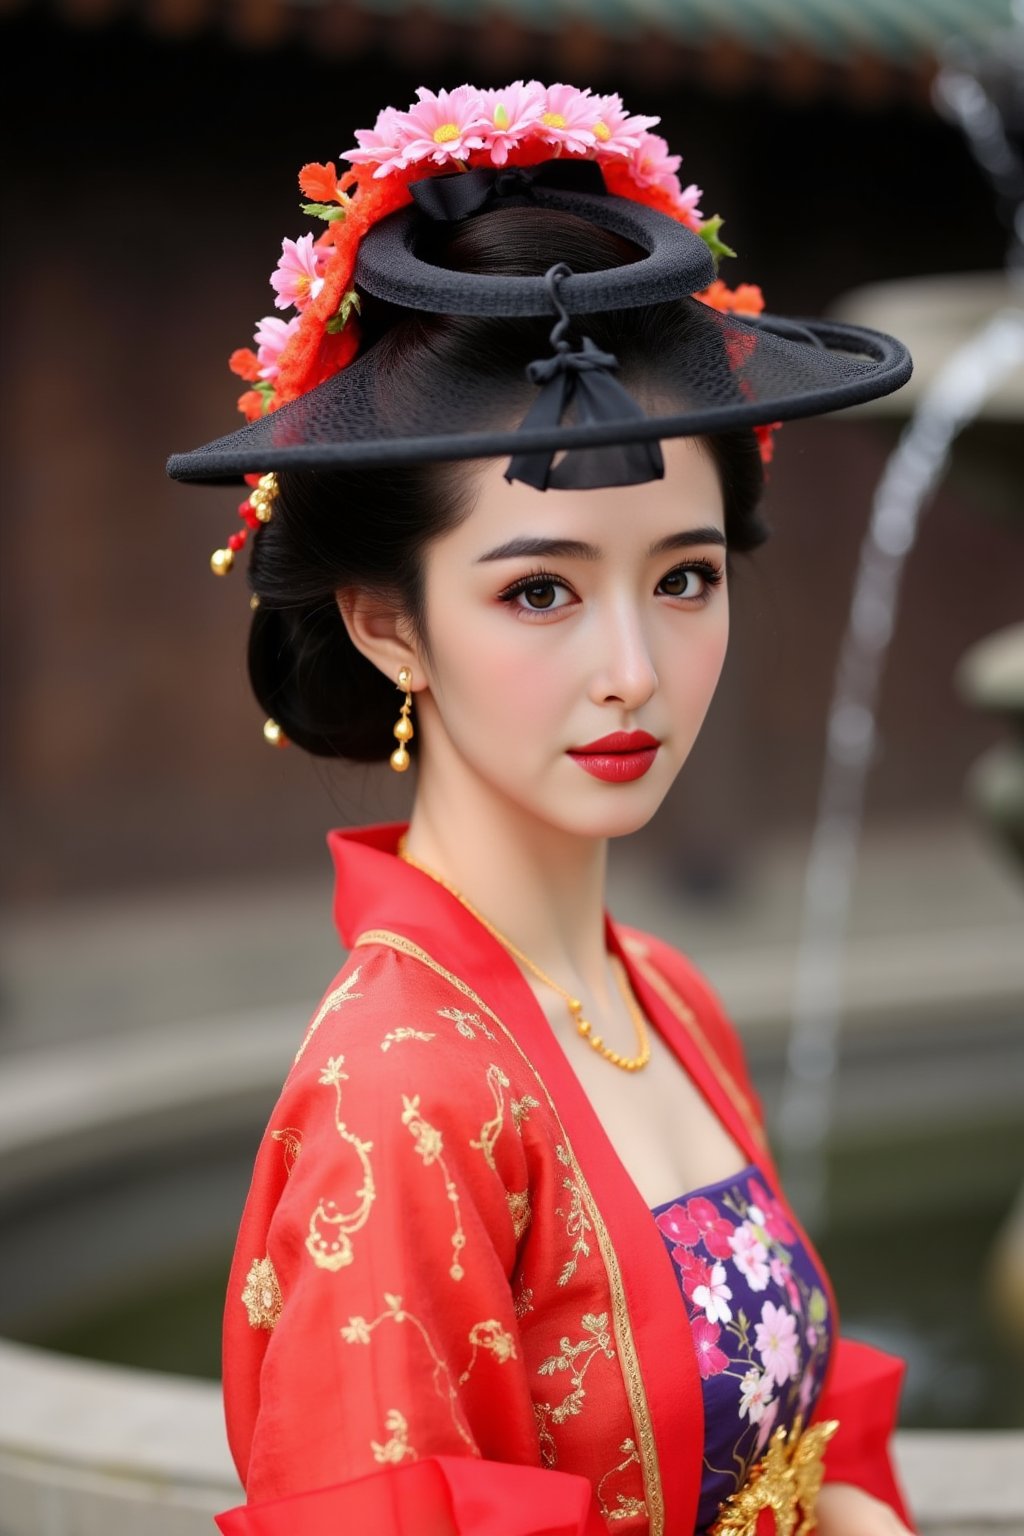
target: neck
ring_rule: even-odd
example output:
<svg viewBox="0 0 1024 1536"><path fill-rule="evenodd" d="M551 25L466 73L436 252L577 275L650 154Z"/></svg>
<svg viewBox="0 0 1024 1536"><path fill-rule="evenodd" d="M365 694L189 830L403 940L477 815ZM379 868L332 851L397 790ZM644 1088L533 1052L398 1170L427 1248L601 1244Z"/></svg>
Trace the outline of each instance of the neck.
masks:
<svg viewBox="0 0 1024 1536"><path fill-rule="evenodd" d="M476 910L538 966L569 990L602 998L609 992L603 917L608 840L567 833L542 822L518 806L489 792L474 779L457 785L457 794L446 780L444 790L428 772L420 778L406 842L406 853L452 885Z"/></svg>

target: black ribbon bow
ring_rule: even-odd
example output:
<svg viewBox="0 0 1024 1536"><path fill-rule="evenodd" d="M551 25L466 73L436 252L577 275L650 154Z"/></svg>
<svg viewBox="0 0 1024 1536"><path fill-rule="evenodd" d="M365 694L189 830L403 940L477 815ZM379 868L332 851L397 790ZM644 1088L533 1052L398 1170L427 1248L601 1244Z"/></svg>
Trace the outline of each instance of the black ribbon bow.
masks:
<svg viewBox="0 0 1024 1536"><path fill-rule="evenodd" d="M615 355L600 350L589 336L581 336L581 350L573 351L566 335L571 322L558 290L559 282L572 271L565 263L557 263L544 276L558 319L550 336L555 355L529 363L526 372L531 382L540 386L539 395L519 426L521 431L562 425L569 406L574 403L576 426L645 418L645 413L612 374L619 365ZM643 483L664 477L664 460L657 439L645 442L611 444L567 450L558 465L552 465L558 448L518 453L511 458L505 474L506 481L519 480L538 489L585 489Z"/></svg>
<svg viewBox="0 0 1024 1536"><path fill-rule="evenodd" d="M419 210L435 221L456 222L513 198L532 200L535 187L605 196L607 190L600 167L594 161L552 159L531 167L478 167L465 171L423 178L409 184L409 190Z"/></svg>

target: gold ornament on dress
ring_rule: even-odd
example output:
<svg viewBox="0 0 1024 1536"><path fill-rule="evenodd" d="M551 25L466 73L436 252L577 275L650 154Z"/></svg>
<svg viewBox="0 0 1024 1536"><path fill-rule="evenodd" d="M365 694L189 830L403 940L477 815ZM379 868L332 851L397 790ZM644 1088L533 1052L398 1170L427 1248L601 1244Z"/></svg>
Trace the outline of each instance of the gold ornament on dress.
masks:
<svg viewBox="0 0 1024 1536"><path fill-rule="evenodd" d="M390 766L395 772L403 773L408 769L411 759L406 745L414 736L414 729L410 716L412 704L411 684L412 674L409 668L403 666L398 673L397 684L399 690L406 692L398 720L393 728L393 734L399 744L390 755Z"/></svg>
<svg viewBox="0 0 1024 1536"><path fill-rule="evenodd" d="M267 1256L261 1259L254 1259L247 1275L241 1298L247 1310L250 1327L273 1330L282 1308L282 1295L272 1260Z"/></svg>
<svg viewBox="0 0 1024 1536"><path fill-rule="evenodd" d="M639 1049L634 1057L626 1057L606 1046L601 1035L594 1033L591 1023L583 1016L583 1003L544 972L476 908L467 899L456 887L407 852L404 833L398 843L398 857L428 876L454 896L513 957L565 1000L577 1032L602 1057L623 1070L633 1072L643 1069L650 1060L650 1046L645 1019L629 985L625 971L616 957L610 957L612 970L633 1024Z"/></svg>
<svg viewBox="0 0 1024 1536"><path fill-rule="evenodd" d="M824 1447L840 1426L837 1420L824 1421L805 1429L799 1415L790 1431L781 1426L772 1435L767 1452L751 1469L744 1484L724 1501L708 1536L756 1536L761 1511L770 1510L774 1516L776 1536L810 1536L817 1526L815 1507L824 1478Z"/></svg>

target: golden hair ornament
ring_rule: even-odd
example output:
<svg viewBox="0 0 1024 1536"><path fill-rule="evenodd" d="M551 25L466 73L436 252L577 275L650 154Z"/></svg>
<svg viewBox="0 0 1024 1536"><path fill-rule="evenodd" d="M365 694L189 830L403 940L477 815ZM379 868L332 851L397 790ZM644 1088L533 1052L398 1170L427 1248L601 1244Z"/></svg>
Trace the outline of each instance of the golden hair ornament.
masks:
<svg viewBox="0 0 1024 1536"><path fill-rule="evenodd" d="M269 472L260 476L248 497L239 505L238 514L246 526L229 536L225 547L215 550L210 559L210 567L215 575L224 576L233 568L236 554L245 546L250 530L254 533L271 518L273 503L279 493L276 473Z"/></svg>

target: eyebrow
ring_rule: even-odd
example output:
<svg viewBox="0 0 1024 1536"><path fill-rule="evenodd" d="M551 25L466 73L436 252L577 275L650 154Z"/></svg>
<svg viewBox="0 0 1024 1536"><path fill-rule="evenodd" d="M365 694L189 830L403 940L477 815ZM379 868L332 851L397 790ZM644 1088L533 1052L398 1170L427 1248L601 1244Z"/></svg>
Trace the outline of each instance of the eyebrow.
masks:
<svg viewBox="0 0 1024 1536"><path fill-rule="evenodd" d="M476 563L481 563L527 557L569 558L593 561L603 558L603 551L595 546L581 541L566 539L551 539L539 537L520 537L508 541L480 556ZM726 539L722 531L712 525L680 531L658 540L649 547L648 557L656 557L670 551L709 544L725 547Z"/></svg>

